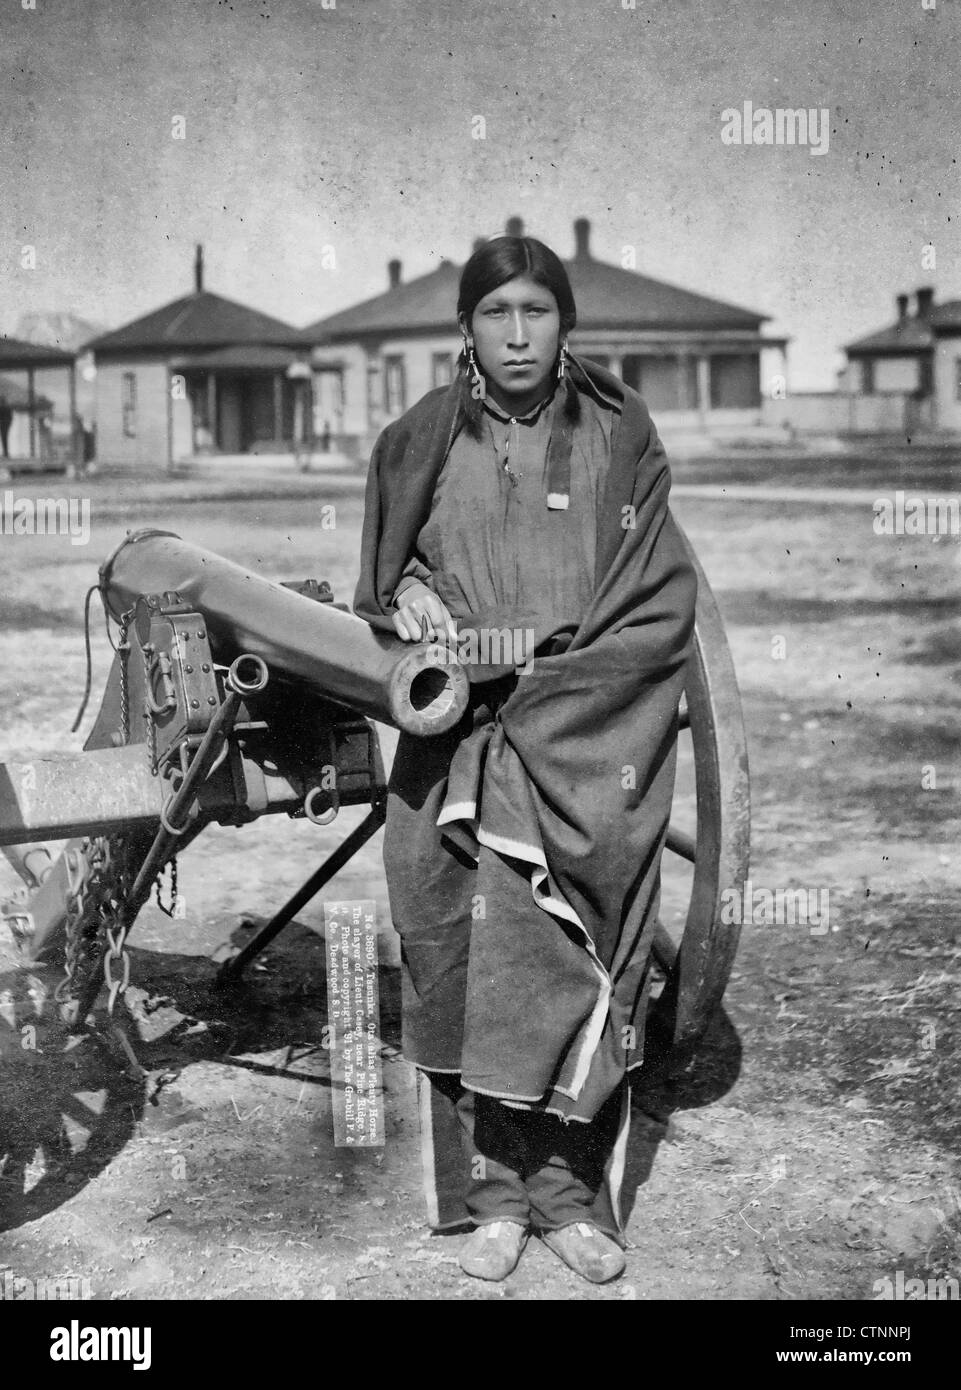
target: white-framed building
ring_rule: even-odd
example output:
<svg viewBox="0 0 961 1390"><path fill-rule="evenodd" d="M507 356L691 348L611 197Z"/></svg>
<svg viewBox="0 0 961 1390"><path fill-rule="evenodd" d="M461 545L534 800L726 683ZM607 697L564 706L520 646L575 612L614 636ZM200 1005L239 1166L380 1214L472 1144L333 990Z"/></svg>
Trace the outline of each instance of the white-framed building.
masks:
<svg viewBox="0 0 961 1390"><path fill-rule="evenodd" d="M921 287L915 291L913 311L908 293L896 295L897 319L884 329L846 345L848 364L841 384L863 422L862 428L886 432L929 430L948 434L961 431L961 299L937 305L932 287Z"/></svg>
<svg viewBox="0 0 961 1390"><path fill-rule="evenodd" d="M574 224L575 252L566 265L577 305L578 325L571 338L572 350L607 367L642 394L660 426L685 430L748 429L761 423L761 353L774 348L783 367L785 340L761 334L768 315L740 308L596 259L590 250L590 221L580 217ZM314 374L315 434L328 427L339 446L364 458L382 428L432 388L450 381L462 342L456 326L456 299L461 266L444 259L434 271L405 283L399 259L388 262L388 287L382 294L310 325L301 336L310 349ZM519 218L508 220L507 232L522 232Z"/></svg>
<svg viewBox="0 0 961 1390"><path fill-rule="evenodd" d="M53 402L45 389L38 389L38 382L45 384L53 374L64 377L68 407L64 420L59 461L65 468L79 461L80 442L77 428L75 352L0 335L0 405L6 421L8 458L0 458L0 466L6 464L32 471L54 463L50 424Z"/></svg>
<svg viewBox="0 0 961 1390"><path fill-rule="evenodd" d="M96 373L97 464L106 468L165 469L198 455L290 452L308 431L308 384L297 373L297 365L308 357L295 327L203 288L203 251L197 247L193 293L89 342L85 349L93 355Z"/></svg>

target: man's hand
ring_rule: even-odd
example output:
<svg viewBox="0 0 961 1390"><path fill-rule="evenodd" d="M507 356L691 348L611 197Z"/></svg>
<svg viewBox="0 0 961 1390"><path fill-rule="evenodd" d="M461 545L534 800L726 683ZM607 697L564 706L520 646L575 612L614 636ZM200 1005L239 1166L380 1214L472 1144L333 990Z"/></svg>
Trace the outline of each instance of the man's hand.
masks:
<svg viewBox="0 0 961 1390"><path fill-rule="evenodd" d="M398 636L406 641L438 640L445 635L456 644L457 632L455 620L444 604L429 587L418 582L409 586L401 595L398 602L398 610L391 616Z"/></svg>

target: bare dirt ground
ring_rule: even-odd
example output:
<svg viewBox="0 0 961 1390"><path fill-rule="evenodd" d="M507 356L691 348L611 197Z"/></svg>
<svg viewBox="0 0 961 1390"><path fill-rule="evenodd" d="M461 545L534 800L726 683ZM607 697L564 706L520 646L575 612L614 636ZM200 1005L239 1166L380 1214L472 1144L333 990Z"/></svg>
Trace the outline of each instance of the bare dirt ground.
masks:
<svg viewBox="0 0 961 1390"><path fill-rule="evenodd" d="M0 1268L30 1278L84 1277L94 1298L579 1299L871 1299L883 1277L961 1278L961 1213L958 992L961 969L961 619L961 542L953 538L875 536L869 507L835 506L820 493L809 504L743 503L679 496L675 505L721 603L743 693L753 773L753 884L829 891L830 927L746 925L723 1011L691 1066L637 1094L631 1159L628 1270L620 1282L598 1289L581 1282L535 1241L505 1284L488 1286L462 1277L455 1261L459 1237L431 1237L425 1229L412 1072L399 1057L398 959L376 837L270 950L234 997L211 990L219 947L243 938L243 914L269 915L361 817L351 809L325 830L281 817L205 833L179 866L185 917L170 921L151 905L134 929L132 1000L138 1049L155 1082L145 1090L128 1081L92 1040L70 1047L48 1000L59 972L22 969L9 936L0 931ZM90 484L94 532L87 548L60 538L0 536L1 756L80 748L68 731L83 684L81 597L126 526L159 525L278 578L327 577L341 600L353 594L362 502L360 481L309 478L273 500L177 500L174 493L103 480ZM386 1145L379 1151L334 1146L329 1067L320 1041L325 1015L323 900L375 898L380 922ZM807 471L811 484L950 489L945 461L864 459L851 466L827 459ZM95 692L106 678L109 652L100 625L94 628ZM739 482L773 473L753 459L730 473ZM323 532L316 521L325 502L335 504L337 528ZM777 476L795 486L803 466L779 459ZM683 481L718 481L701 459ZM16 882L3 863L0 893Z"/></svg>

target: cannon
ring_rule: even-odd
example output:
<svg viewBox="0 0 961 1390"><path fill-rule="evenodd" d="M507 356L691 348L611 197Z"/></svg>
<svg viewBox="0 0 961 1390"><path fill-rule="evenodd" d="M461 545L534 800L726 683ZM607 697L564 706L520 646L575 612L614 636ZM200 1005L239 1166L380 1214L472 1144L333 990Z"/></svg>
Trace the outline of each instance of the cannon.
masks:
<svg viewBox="0 0 961 1390"><path fill-rule="evenodd" d="M344 805L369 805L368 814L245 947L220 967L219 983L230 984L384 823L387 788L374 719L425 737L452 727L468 704L468 676L443 647L381 636L335 601L326 582L275 584L168 532L147 530L129 534L100 568L98 587L110 632L116 631L115 655L98 713L81 754L0 765L0 846L24 879L23 901L4 914L26 962L62 957L65 973L55 993L63 1019L74 1031L83 1028L105 982L110 1013L129 976L126 937L158 879L207 824L243 824L279 811L327 825ZM686 871L672 924L659 921L652 948L660 979L650 1014L651 1055L680 1057L695 1048L722 996L737 947L739 925L722 920L721 892L743 886L748 868L749 800L746 742L733 666L714 596L690 545L686 546L699 578L695 641L680 717L679 777L686 767L691 787L674 801L688 823L672 823L666 842L665 881L673 860ZM43 842L68 840L58 857Z"/></svg>
<svg viewBox="0 0 961 1390"><path fill-rule="evenodd" d="M0 769L0 844L30 891L27 899L5 915L26 961L38 961L63 948L66 972L56 994L63 1018L72 1027L82 1025L105 978L111 1007L128 979L125 938L160 874L209 823L240 825L278 811L327 825L344 805L369 804L368 816L224 975L238 973L384 822L386 783L374 719L425 737L451 727L466 709L469 687L466 671L434 644L412 644L378 634L335 602L326 583L276 584L164 531L146 530L128 535L100 568L98 586L108 623L116 626L115 654L103 698L81 755L8 763ZM60 858L52 857L44 841L68 840Z"/></svg>

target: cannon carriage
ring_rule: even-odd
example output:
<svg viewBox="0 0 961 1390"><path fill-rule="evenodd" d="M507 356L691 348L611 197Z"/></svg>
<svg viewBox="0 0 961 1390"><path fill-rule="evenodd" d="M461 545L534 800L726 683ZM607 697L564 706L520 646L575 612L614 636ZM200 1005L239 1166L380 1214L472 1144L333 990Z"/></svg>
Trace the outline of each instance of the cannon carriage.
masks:
<svg viewBox="0 0 961 1390"><path fill-rule="evenodd" d="M116 653L98 712L81 754L8 763L0 769L0 845L25 882L21 901L5 914L25 962L63 962L56 996L64 1024L74 1032L97 1024L92 1012L104 986L109 1018L129 981L128 933L168 865L175 897L176 859L210 823L240 825L277 812L328 825L343 806L368 806L367 814L245 947L220 967L219 983L227 987L384 824L387 787L375 720L427 738L454 725L468 704L467 672L442 647L381 636L335 601L326 583L274 584L167 532L147 530L129 535L101 567L98 586ZM653 950L661 981L649 1018L650 1056L665 1062L688 1055L701 1037L727 985L739 928L722 920L722 892L741 888L747 875L749 812L746 746L736 682L717 606L690 546L699 581L695 645L680 716L680 768L691 780L687 824L670 827L663 876L670 886L673 861L687 871L664 900L673 904L673 919L658 924ZM138 1065L124 1031L111 1025L132 1067ZM57 857L45 845L67 841Z"/></svg>

